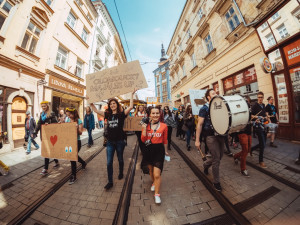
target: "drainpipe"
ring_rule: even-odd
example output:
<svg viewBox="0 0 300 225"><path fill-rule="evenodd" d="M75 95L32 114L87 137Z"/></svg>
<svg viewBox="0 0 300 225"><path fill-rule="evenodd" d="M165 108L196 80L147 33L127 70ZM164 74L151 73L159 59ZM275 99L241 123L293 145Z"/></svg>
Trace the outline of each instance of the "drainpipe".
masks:
<svg viewBox="0 0 300 225"><path fill-rule="evenodd" d="M254 21L248 24L246 24L246 22L241 12L239 7L236 2L236 0L232 0L236 7L242 19L242 21L245 27L248 27L257 23L259 20Z"/></svg>

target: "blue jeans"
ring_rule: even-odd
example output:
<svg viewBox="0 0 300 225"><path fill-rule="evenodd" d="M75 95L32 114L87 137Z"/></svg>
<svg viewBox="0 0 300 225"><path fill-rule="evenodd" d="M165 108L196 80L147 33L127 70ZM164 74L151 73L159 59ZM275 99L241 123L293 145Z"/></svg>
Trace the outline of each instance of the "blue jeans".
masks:
<svg viewBox="0 0 300 225"><path fill-rule="evenodd" d="M187 138L186 137L187 146L190 146L190 141L192 133L192 132L189 128L186 132Z"/></svg>
<svg viewBox="0 0 300 225"><path fill-rule="evenodd" d="M124 140L114 141L109 141L108 139L106 152L107 154L107 167L108 179L109 183L113 183L113 161L115 150L116 150L119 163L119 174L123 174L124 165L123 154L125 146L125 144Z"/></svg>
<svg viewBox="0 0 300 225"><path fill-rule="evenodd" d="M37 150L39 147L39 146L31 136L29 135L28 139L27 152L30 153L31 151L31 143L33 143Z"/></svg>
<svg viewBox="0 0 300 225"><path fill-rule="evenodd" d="M103 120L101 120L100 122L99 120L99 125L100 129L103 128L104 128Z"/></svg>
<svg viewBox="0 0 300 225"><path fill-rule="evenodd" d="M88 143L89 145L93 145L94 143L93 142L92 133L92 129L88 129Z"/></svg>

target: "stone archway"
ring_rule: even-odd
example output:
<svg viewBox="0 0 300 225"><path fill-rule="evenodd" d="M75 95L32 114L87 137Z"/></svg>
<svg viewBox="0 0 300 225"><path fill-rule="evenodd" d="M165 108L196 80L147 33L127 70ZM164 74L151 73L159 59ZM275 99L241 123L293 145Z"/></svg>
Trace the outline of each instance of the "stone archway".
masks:
<svg viewBox="0 0 300 225"><path fill-rule="evenodd" d="M7 123L8 139L12 150L13 149L15 148L14 145L12 131L12 107L13 99L16 97L22 97L26 99L28 108L26 109L31 112L32 112L32 102L28 94L22 89L19 90L14 92L9 95L7 101Z"/></svg>

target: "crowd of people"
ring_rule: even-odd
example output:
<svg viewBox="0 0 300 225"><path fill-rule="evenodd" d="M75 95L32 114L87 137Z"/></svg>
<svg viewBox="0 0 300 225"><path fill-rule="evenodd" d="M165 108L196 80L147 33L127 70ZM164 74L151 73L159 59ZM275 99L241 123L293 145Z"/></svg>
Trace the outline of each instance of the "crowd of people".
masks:
<svg viewBox="0 0 300 225"><path fill-rule="evenodd" d="M218 192L222 190L220 182L219 167L224 152L229 156L233 156L234 163L237 164L240 160L240 169L243 176L250 177L246 168L246 159L249 153L251 156L253 151L259 149L259 163L262 168L266 168L264 161L264 150L266 143L266 138L270 137L270 146L276 148L275 135L278 122L278 116L276 107L274 106L272 97L268 97L268 105L263 104L264 94L258 91L257 97L258 101L252 104L250 97L245 97L251 114L251 119L245 128L237 133L233 133L224 135L217 135L213 128L209 111L209 105L211 101L216 94L213 89L208 89L205 95L207 103L202 106L197 116L193 114L191 105L180 105L177 110L171 110L169 106L152 106L138 105L133 113L133 96L136 90L133 91L130 100L130 105L124 109L120 104L117 99L111 98L108 102L108 107L104 110L97 109L93 103L86 107L85 115L82 122L76 108L68 108L61 110L58 117L51 110L49 102L45 101L41 103L42 112L39 117L37 123L30 114L30 111L26 112L25 129L26 133L25 138L28 143L26 149L26 154L31 154L31 143L38 149L39 147L35 140L39 132L41 141L43 141L41 129L48 124L73 122L77 122L77 127L78 153L81 148L81 143L80 136L85 128L88 134L88 148L94 144L92 136L92 132L95 128L96 123L93 112L98 115L97 120L106 122L102 124L105 128L107 167L107 172L108 182L104 187L107 191L113 187L113 163L114 153L116 152L119 165L118 179L121 180L124 176L124 162L123 155L126 144L126 133L123 129L125 120L127 116L133 116L141 118L142 131L135 132L143 158L141 164L141 168L145 174L149 174L152 182L150 190L154 192L154 200L157 205L161 203L160 195L161 179L165 158L169 155L168 151L171 150L172 136L173 129L176 129L176 137L186 142L187 151L191 151L191 139L195 140L195 146L197 150L206 155L207 160L203 164L204 174L208 175L210 166L212 169L213 181L213 185ZM71 176L68 184L76 183L76 161L71 161ZM49 162L49 158L44 158L44 167L41 173L42 177L48 175ZM229 144L236 148L238 143L241 145L241 151L233 155L230 149ZM258 144L252 147L252 136L254 133L258 139ZM82 164L82 169L85 169L87 164L79 155L78 162ZM54 168L58 168L60 165L58 160L54 159Z"/></svg>

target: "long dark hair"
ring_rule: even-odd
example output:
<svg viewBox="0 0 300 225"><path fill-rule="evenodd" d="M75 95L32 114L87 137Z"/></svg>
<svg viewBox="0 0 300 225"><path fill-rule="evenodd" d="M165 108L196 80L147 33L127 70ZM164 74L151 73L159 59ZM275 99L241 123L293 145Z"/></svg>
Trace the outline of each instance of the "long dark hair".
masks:
<svg viewBox="0 0 300 225"><path fill-rule="evenodd" d="M182 112L186 111L185 110L185 109L184 105L180 105L178 108L178 111L181 112L180 110L180 106L182 108Z"/></svg>
<svg viewBox="0 0 300 225"><path fill-rule="evenodd" d="M164 110L163 111L165 117L166 113L165 111L166 107L168 110L167 114L170 116L172 116L172 114L169 108L169 106L164 106Z"/></svg>
<svg viewBox="0 0 300 225"><path fill-rule="evenodd" d="M121 111L121 107L118 101L116 100L118 99L112 98L111 98L108 103L108 107L105 112L109 113L108 114L108 115L112 115L112 109L110 107L111 102L114 102L112 101L116 102L117 106L117 114L119 114L123 111Z"/></svg>
<svg viewBox="0 0 300 225"><path fill-rule="evenodd" d="M78 112L75 108L67 108L66 111L67 111L74 116L74 121L78 121L79 117L80 119Z"/></svg>
<svg viewBox="0 0 300 225"><path fill-rule="evenodd" d="M187 114L192 114L192 109L191 105L188 105L186 109L186 114L189 115Z"/></svg>

